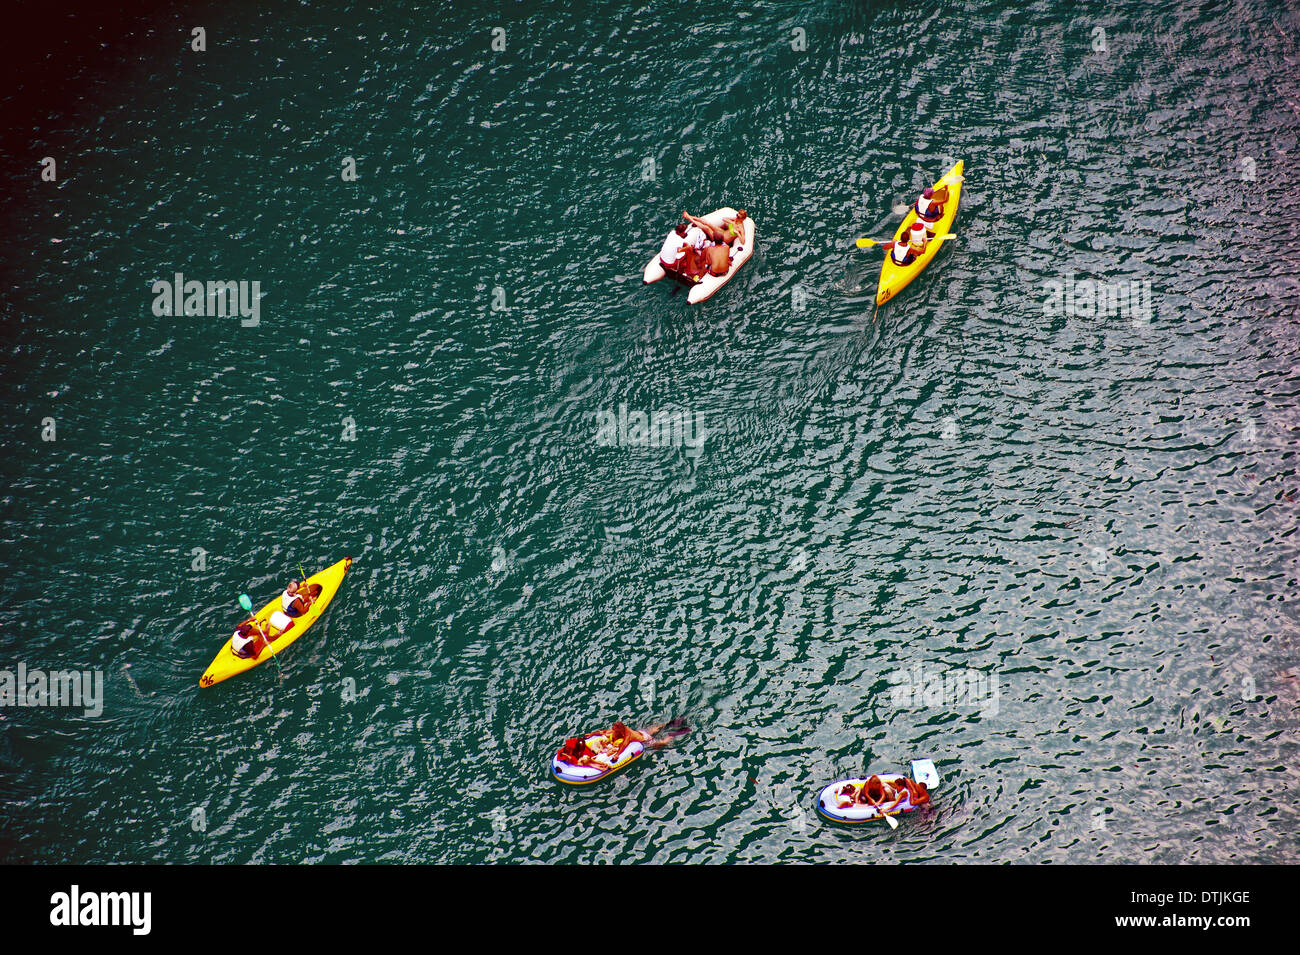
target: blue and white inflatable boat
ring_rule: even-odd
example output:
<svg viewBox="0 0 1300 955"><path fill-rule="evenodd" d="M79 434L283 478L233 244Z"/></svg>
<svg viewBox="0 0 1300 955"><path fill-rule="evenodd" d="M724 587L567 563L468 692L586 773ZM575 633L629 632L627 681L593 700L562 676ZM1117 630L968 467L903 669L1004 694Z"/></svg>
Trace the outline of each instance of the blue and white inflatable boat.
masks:
<svg viewBox="0 0 1300 955"><path fill-rule="evenodd" d="M635 741L628 744L619 755L618 761L608 768L597 766L579 766L560 760L558 753L552 757L552 774L558 781L569 784L580 785L594 783L626 768L642 756L646 747L640 742ZM586 735L583 740L591 740L600 738L602 734L598 732Z"/></svg>
<svg viewBox="0 0 1300 955"><path fill-rule="evenodd" d="M838 823L849 824L864 823L879 820L885 815L896 816L914 811L921 807L912 803L907 794L900 801L885 808L857 803L846 807L837 806L837 794L848 784L859 788L867 782L867 777L838 780L825 787L817 796L816 810L822 818ZM932 794L939 784L939 776L933 762L928 759L912 761L912 780L925 785ZM903 774L895 773L876 774L884 782L893 784L905 778ZM920 805L929 805L928 801Z"/></svg>

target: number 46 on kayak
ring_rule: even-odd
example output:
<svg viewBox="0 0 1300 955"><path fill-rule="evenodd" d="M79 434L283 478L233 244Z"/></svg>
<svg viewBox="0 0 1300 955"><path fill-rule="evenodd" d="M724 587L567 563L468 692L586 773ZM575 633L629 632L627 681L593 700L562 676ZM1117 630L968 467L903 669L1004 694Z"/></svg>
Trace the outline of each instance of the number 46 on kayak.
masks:
<svg viewBox="0 0 1300 955"><path fill-rule="evenodd" d="M300 581L291 581L287 588L258 612L242 621L200 678L200 687L209 687L272 659L279 665L278 655L305 633L321 617L338 590L352 562L352 557L347 557L332 566ZM247 595L241 595L240 604L248 612L253 606Z"/></svg>

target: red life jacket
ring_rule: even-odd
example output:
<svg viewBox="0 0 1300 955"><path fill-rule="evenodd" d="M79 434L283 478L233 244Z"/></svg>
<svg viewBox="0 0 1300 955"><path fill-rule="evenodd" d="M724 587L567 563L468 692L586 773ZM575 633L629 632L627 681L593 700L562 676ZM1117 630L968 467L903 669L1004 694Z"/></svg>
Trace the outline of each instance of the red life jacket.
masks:
<svg viewBox="0 0 1300 955"><path fill-rule="evenodd" d="M584 739L576 738L566 739L564 744L560 749L557 754L560 759L566 761L576 764L583 756L590 753Z"/></svg>

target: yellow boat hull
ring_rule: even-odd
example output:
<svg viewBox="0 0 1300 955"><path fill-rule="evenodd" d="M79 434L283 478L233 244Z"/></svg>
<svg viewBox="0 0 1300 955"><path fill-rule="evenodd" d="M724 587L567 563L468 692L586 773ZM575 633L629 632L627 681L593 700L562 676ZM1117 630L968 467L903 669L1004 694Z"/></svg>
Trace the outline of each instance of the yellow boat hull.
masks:
<svg viewBox="0 0 1300 955"><path fill-rule="evenodd" d="M348 557L308 578L307 584L321 584L322 593L305 614L295 619L294 627L274 640L269 649L265 649L254 659L237 657L231 649L231 639L227 641L200 679L200 687L209 687L262 664L272 658L272 650L278 655L299 638L321 617L337 592L352 562L352 558ZM257 613L256 619L263 629L268 628L270 615L280 608L280 594Z"/></svg>
<svg viewBox="0 0 1300 955"><path fill-rule="evenodd" d="M925 251L912 262L905 266L900 266L893 262L891 255L887 251L880 275L876 300L877 306L883 305L909 284L931 262L943 244L938 238L949 233L956 218L962 185L961 178L965 161L958 161L955 166L934 184L935 190L944 185L949 187L950 197L944 208L944 213L934 227L935 237L928 242ZM894 240L899 242L917 219L915 203L895 234Z"/></svg>

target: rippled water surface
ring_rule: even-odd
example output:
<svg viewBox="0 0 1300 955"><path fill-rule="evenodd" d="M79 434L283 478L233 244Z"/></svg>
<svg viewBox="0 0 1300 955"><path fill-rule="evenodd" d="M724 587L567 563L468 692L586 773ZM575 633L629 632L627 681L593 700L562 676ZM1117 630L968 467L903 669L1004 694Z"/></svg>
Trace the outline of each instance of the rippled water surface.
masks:
<svg viewBox="0 0 1300 955"><path fill-rule="evenodd" d="M0 667L99 669L106 677L104 713L0 709L0 861L337 862L601 861L1294 862L1298 860L1297 464L1300 13L1294 3L1122 3L804 4L578 5L429 8L307 4L209 13L207 52L190 52L185 17L149 23L106 77L86 62L86 94L33 118L5 159L25 176L4 208ZM239 592L264 602L302 565L311 573L351 553L357 562L324 620L273 664L205 691L196 682L238 616ZM757 254L730 285L702 307L639 274L677 214L726 204L746 208L758 224ZM905 292L873 315L880 254L851 240L891 233L903 205L960 157L967 165L956 239ZM944 777L934 809L890 830L833 831L810 812L828 780L932 756ZM602 786L572 792L549 779L546 759L563 737L619 718L645 724L681 714L697 731ZM174 275L262 282L261 320L154 317L151 283ZM597 414L621 408L685 414L706 431L701 450L598 444ZM1046 307L1055 281L1144 288L1150 313L1065 315ZM900 675L981 677L997 698L901 700ZM38 158L59 157L59 182L38 183Z"/></svg>

